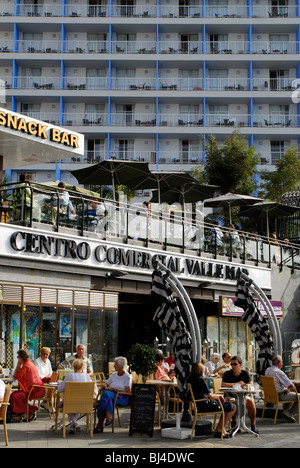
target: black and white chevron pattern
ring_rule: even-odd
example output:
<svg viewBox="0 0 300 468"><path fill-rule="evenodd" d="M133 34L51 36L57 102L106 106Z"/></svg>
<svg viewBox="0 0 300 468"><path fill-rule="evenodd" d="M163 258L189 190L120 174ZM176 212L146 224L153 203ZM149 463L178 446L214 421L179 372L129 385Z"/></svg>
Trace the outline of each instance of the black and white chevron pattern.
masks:
<svg viewBox="0 0 300 468"><path fill-rule="evenodd" d="M176 300L173 296L173 293L162 272L158 270L154 270L152 277L152 298L157 307L153 320L158 323L170 339L172 345L172 349L175 355L175 371L179 390L181 394L186 394L187 390L186 379L190 373L192 362L192 341L191 336L182 317L181 312Z"/></svg>
<svg viewBox="0 0 300 468"><path fill-rule="evenodd" d="M272 365L272 357L274 353L274 345L267 320L263 316L257 308L251 292L246 282L243 278L240 278L238 282L237 293L237 298L236 305L244 310L244 313L242 319L250 328L255 339L260 349L256 365L256 370L258 377L265 374L266 369Z"/></svg>

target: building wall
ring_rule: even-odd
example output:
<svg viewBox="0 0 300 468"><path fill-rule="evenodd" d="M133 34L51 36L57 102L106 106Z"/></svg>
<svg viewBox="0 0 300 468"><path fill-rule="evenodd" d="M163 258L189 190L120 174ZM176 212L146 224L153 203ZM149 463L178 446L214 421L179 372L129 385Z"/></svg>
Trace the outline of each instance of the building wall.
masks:
<svg viewBox="0 0 300 468"><path fill-rule="evenodd" d="M0 47L3 52L0 57L0 76L6 84L6 107L70 127L86 135L86 153L83 159L72 158L71 163L75 165L112 157L148 161L152 168L190 170L194 165L205 163L205 152L199 141L199 135L214 134L221 143L235 128L240 130L261 155L259 170L274 168L274 163L288 147L299 143L300 105L292 101L292 93L298 86L295 80L300 79L299 41L300 35L298 3L286 0L285 5L273 6L260 2L236 2L229 0L227 5L211 5L199 2L183 6L178 2L144 2L137 0L133 6L124 6L112 1L94 7L85 2L71 3L59 2L33 5L1 0L0 5ZM66 180L67 167L60 163L61 178Z"/></svg>

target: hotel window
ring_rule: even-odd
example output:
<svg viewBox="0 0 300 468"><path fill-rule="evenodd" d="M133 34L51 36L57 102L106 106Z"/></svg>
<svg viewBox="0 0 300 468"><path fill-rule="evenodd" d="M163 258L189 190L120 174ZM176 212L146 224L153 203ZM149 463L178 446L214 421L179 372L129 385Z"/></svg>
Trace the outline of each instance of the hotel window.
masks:
<svg viewBox="0 0 300 468"><path fill-rule="evenodd" d="M35 88L41 85L41 79L42 69L40 68L23 68L22 73L22 82L21 87L27 89L32 87Z"/></svg>
<svg viewBox="0 0 300 468"><path fill-rule="evenodd" d="M118 140L117 142L116 151L116 155L117 159L128 160L133 160L134 154L134 140Z"/></svg>
<svg viewBox="0 0 300 468"><path fill-rule="evenodd" d="M39 103L21 103L21 113L31 117L34 118L39 119L40 117L40 110L41 104Z"/></svg>
<svg viewBox="0 0 300 468"><path fill-rule="evenodd" d="M269 74L270 78L270 90L274 91L287 89L289 86L289 70L280 69L278 70L270 70Z"/></svg>
<svg viewBox="0 0 300 468"><path fill-rule="evenodd" d="M199 70L197 69L179 69L180 87L180 89L191 90L200 87L199 78Z"/></svg>
<svg viewBox="0 0 300 468"><path fill-rule="evenodd" d="M209 69L208 72L208 89L213 90L222 90L227 86L228 82L228 70L224 69Z"/></svg>
<svg viewBox="0 0 300 468"><path fill-rule="evenodd" d="M272 141L270 142L271 146L271 164L275 164L279 162L282 158L283 157L286 150L289 146L288 142L284 141Z"/></svg>
<svg viewBox="0 0 300 468"><path fill-rule="evenodd" d="M273 53L287 53L288 51L289 39L289 35L287 34L279 34L273 35L269 35L270 47L270 52Z"/></svg>
<svg viewBox="0 0 300 468"><path fill-rule="evenodd" d="M105 53L106 51L106 45L107 35L104 33L88 33L87 36L87 43L88 51L91 53Z"/></svg>
<svg viewBox="0 0 300 468"><path fill-rule="evenodd" d="M105 89L106 87L106 69L104 68L87 68L86 71L87 85L87 89Z"/></svg>
<svg viewBox="0 0 300 468"><path fill-rule="evenodd" d="M89 163L94 163L99 162L105 158L105 144L104 139L88 139L87 142L87 158Z"/></svg>
<svg viewBox="0 0 300 468"><path fill-rule="evenodd" d="M269 16L272 17L288 17L288 0L271 0L270 5L271 8L270 9Z"/></svg>
<svg viewBox="0 0 300 468"><path fill-rule="evenodd" d="M210 34L210 49L211 53L216 54L217 54L225 50L228 50L228 34Z"/></svg>
<svg viewBox="0 0 300 468"><path fill-rule="evenodd" d="M131 33L129 34L117 34L117 41L118 43L116 47L116 51L120 53L122 52L129 53L135 53L136 51L136 35L135 33Z"/></svg>
<svg viewBox="0 0 300 468"><path fill-rule="evenodd" d="M285 126L289 125L290 121L289 120L289 106L287 105L270 105L269 108L269 121L271 125L276 126Z"/></svg>

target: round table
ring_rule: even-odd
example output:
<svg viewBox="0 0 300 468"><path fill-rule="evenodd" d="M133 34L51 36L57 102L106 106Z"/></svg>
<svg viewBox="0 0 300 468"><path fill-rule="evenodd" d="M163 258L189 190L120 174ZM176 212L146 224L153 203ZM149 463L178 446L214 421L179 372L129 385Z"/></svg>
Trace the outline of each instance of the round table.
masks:
<svg viewBox="0 0 300 468"><path fill-rule="evenodd" d="M233 438L240 428L243 428L245 431L258 437L259 435L247 427L245 419L246 415L246 405L245 403L247 395L252 395L256 393L260 392L260 390L254 389L250 390L243 388L239 389L233 388L221 387L220 390L227 394L232 394L236 397L237 409L237 425L235 429L232 434Z"/></svg>

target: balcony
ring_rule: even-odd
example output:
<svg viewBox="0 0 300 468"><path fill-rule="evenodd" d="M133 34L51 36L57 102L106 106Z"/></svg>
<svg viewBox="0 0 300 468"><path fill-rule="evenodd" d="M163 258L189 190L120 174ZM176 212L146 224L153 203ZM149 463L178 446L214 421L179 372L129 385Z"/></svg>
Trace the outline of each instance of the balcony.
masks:
<svg viewBox="0 0 300 468"><path fill-rule="evenodd" d="M156 40L151 41L112 41L112 53L125 54L156 54Z"/></svg>
<svg viewBox="0 0 300 468"><path fill-rule="evenodd" d="M252 82L253 86L252 90L263 91L291 91L297 88L298 87L293 85L296 83L296 78L286 78L282 77L284 78L267 78L266 80L263 78L253 78Z"/></svg>
<svg viewBox="0 0 300 468"><path fill-rule="evenodd" d="M42 17L97 18L101 17L126 18L154 18L158 17L163 18L198 18L202 17L213 18L247 18L250 11L246 4L242 5L209 5L203 6L201 1L198 5L182 5L160 4L157 11L156 2L139 5L118 5L114 3L110 7L109 2L97 5L81 5L75 4L71 2L65 5L52 3L38 4L17 4L15 9L15 4L0 4L0 16L12 16L16 15L22 17ZM251 5L251 17L256 18L297 18L297 5L273 5Z"/></svg>
<svg viewBox="0 0 300 468"><path fill-rule="evenodd" d="M123 112L125 113L111 113L111 126L130 126L141 127L139 126L147 127L156 126L156 115L153 111L146 114L134 113L129 113Z"/></svg>
<svg viewBox="0 0 300 468"><path fill-rule="evenodd" d="M206 90L211 91L224 91L222 90L229 91L240 91L249 90L249 78L237 78L229 77L227 78L206 78Z"/></svg>
<svg viewBox="0 0 300 468"><path fill-rule="evenodd" d="M156 90L156 77L150 78L145 78L139 77L141 78L133 77L130 78L126 77L112 77L111 84L111 89L117 90L140 91L145 91Z"/></svg>
<svg viewBox="0 0 300 468"><path fill-rule="evenodd" d="M15 86L19 89L25 89L30 90L28 89L39 90L52 90L52 89L56 90L60 89L61 81L60 77L54 77L28 76L27 77L21 76L13 78Z"/></svg>
<svg viewBox="0 0 300 468"><path fill-rule="evenodd" d="M39 244L46 249L47 242L53 242L53 237L45 238L45 231L49 231L49 236L55 232L68 233L72 236L102 240L110 240L120 245L132 245L164 251L169 250L202 258L220 259L231 262L269 268L273 262L280 268L287 266L293 270L300 268L300 250L298 245L291 242L287 245L283 242L272 243L272 240L262 235L255 235L238 230L238 236L232 234L230 229L222 227L223 238L219 241L214 225L203 223L202 217L194 222L189 213L185 213L185 218L179 208L170 216L170 209L164 205L163 210L153 203L151 207L151 217L146 209L138 205L130 205L120 202L87 196L77 192L69 191L69 198L72 203L72 217L68 206L57 206L53 209L53 203L54 195L58 200L57 189L39 184L27 185L23 187L18 186L19 203L16 207L12 202L12 195L16 189L15 184L1 185L1 199L5 198L8 202L9 210L0 201L0 214L4 214L6 225L26 226L30 235L30 228L34 228L34 242L38 242L38 231L42 231L44 241ZM26 204L25 190L31 192L30 203ZM101 204L101 216L97 215L96 206ZM30 244L29 249L38 247Z"/></svg>
<svg viewBox="0 0 300 468"><path fill-rule="evenodd" d="M255 127L275 129L284 128L299 128L298 115L277 115L261 114L254 112L253 117L250 113L244 114L214 114L207 113L203 115L176 113L171 114L160 112L157 117L155 112L150 112L145 114L134 112L114 113L108 114L104 112L98 113L89 113L84 115L68 112L62 114L62 124L69 126L73 125L80 126L105 126L138 127L169 127L179 128L220 127ZM44 120L49 118L49 114L35 113L32 117Z"/></svg>
<svg viewBox="0 0 300 468"><path fill-rule="evenodd" d="M61 52L61 42L59 39L54 41L32 40L16 40L16 51L22 53L56 53Z"/></svg>
<svg viewBox="0 0 300 468"><path fill-rule="evenodd" d="M108 53L109 49L108 48L108 42L104 40L92 41L85 40L75 41L67 40L63 42L63 51L66 53L93 54L97 54Z"/></svg>
<svg viewBox="0 0 300 468"><path fill-rule="evenodd" d="M243 18L248 16L248 9L246 4L244 5L226 5L222 6L218 5L207 5L205 11L205 16L209 18Z"/></svg>
<svg viewBox="0 0 300 468"><path fill-rule="evenodd" d="M17 10L18 16L23 17L58 17L62 16L62 4L57 4L52 3L50 4L18 4Z"/></svg>
<svg viewBox="0 0 300 468"><path fill-rule="evenodd" d="M299 42L295 41L252 41L252 53L255 54L295 54L299 53Z"/></svg>

